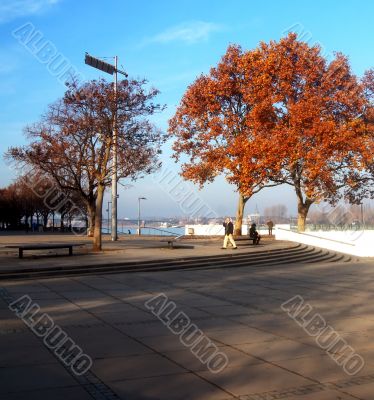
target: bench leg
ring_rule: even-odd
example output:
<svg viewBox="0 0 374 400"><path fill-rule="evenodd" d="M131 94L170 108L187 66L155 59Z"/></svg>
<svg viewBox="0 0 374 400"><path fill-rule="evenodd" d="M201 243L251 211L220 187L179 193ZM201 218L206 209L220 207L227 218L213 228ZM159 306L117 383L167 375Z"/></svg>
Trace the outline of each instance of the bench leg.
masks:
<svg viewBox="0 0 374 400"><path fill-rule="evenodd" d="M72 256L73 254L73 249L71 245L68 249L69 249L69 256Z"/></svg>
<svg viewBox="0 0 374 400"><path fill-rule="evenodd" d="M19 248L19 258L22 259L23 257L23 249Z"/></svg>

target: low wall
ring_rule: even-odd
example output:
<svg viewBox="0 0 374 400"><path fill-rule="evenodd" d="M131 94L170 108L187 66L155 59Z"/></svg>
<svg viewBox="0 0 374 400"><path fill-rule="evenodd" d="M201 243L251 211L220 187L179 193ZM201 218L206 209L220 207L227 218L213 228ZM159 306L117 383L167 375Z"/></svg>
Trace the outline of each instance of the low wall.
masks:
<svg viewBox="0 0 374 400"><path fill-rule="evenodd" d="M276 240L286 240L305 244L352 255L363 257L374 257L374 230L346 231L317 231L301 233L294 232L290 230L289 225L276 225L274 231Z"/></svg>
<svg viewBox="0 0 374 400"><path fill-rule="evenodd" d="M211 236L224 235L225 231L223 225L221 224L210 224L208 225L186 225L185 228L185 235ZM247 235L248 230L248 226L244 223L242 226L242 233L243 235ZM259 232L261 235L268 234L268 232L269 231L260 229Z"/></svg>
<svg viewBox="0 0 374 400"><path fill-rule="evenodd" d="M209 236L224 235L224 228L222 225L214 224L210 224L208 225L186 225L185 228L185 235Z"/></svg>

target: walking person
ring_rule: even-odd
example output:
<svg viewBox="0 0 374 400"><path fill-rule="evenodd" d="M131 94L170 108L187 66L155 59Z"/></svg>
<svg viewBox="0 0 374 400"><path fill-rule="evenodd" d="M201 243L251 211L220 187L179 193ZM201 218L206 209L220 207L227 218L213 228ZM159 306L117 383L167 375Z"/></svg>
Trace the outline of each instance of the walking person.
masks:
<svg viewBox="0 0 374 400"><path fill-rule="evenodd" d="M237 247L233 237L234 228L233 223L231 218L227 217L224 222L223 225L225 229L225 235L222 249L227 249L228 240L229 241L233 247L233 249L237 249Z"/></svg>
<svg viewBox="0 0 374 400"><path fill-rule="evenodd" d="M274 226L274 224L272 220L268 220L266 223L268 227L269 236L273 235L272 234L272 230Z"/></svg>

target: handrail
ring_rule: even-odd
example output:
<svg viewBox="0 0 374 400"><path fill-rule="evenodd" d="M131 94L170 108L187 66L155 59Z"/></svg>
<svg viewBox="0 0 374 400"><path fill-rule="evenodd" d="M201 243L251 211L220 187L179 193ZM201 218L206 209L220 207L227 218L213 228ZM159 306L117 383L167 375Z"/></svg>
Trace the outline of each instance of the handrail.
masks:
<svg viewBox="0 0 374 400"><path fill-rule="evenodd" d="M166 236L174 236L178 234L176 232L172 232L165 229L162 229L154 227L143 226L141 229L142 230L146 229L153 230L164 233L166 233L169 235L163 235ZM110 234L110 228L109 231L107 227L102 228L104 234ZM123 234L124 232L120 230L118 230L118 234ZM182 236L184 236L184 234L179 235Z"/></svg>
<svg viewBox="0 0 374 400"><path fill-rule="evenodd" d="M275 229L279 230L282 230L288 232L290 232L296 234L308 236L315 238L326 240L333 242L334 242L351 246L355 247L356 245L352 243L345 242L337 240L319 236L310 234L303 232L296 232L286 229L278 227Z"/></svg>
<svg viewBox="0 0 374 400"><path fill-rule="evenodd" d="M169 231L165 229L162 229L154 227L150 227L144 226L145 227L141 227L141 229L151 229L161 232L169 233L171 235L169 236L173 236L177 234L174 232ZM182 234L181 236L183 236Z"/></svg>

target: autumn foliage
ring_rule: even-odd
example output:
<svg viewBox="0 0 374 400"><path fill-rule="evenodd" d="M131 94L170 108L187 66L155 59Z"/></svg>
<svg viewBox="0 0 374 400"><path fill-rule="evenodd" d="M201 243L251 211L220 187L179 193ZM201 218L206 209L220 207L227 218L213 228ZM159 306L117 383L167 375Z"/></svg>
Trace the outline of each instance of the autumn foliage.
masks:
<svg viewBox="0 0 374 400"><path fill-rule="evenodd" d="M206 76L202 75L188 88L175 115L169 122L169 133L176 138L173 148L175 152L174 156L178 161L181 154L189 155L189 162L182 164L182 176L201 185L209 181L213 181L217 175L224 173L228 181L237 185L240 196L237 218L236 233L241 230L241 219L245 202L253 194L270 184L266 172L256 168L258 158L253 150L250 160L249 158L243 166L243 155L253 139L253 128L249 122L253 112L256 108L257 92L261 86L261 76L256 75L257 57L253 57L252 63L245 64L244 54L240 46L230 46L217 67L211 69L210 74Z"/></svg>
<svg viewBox="0 0 374 400"><path fill-rule="evenodd" d="M299 230L304 230L306 217L311 204L324 200L334 203L343 196L356 202L367 192L368 182L372 179L373 129L373 71L367 72L361 81L352 72L347 58L338 52L330 63L322 56L320 48L297 40L296 34L290 34L278 42L262 43L254 50L244 51L238 46L230 46L217 67L211 69L209 74L198 77L185 93L175 115L170 121L169 133L175 138L174 147L176 160L184 153L190 158L182 166L182 176L201 184L211 181L219 174L225 174L228 181L236 185L241 196L247 198L268 185L287 184L294 188L298 202Z"/></svg>
<svg viewBox="0 0 374 400"><path fill-rule="evenodd" d="M115 123L117 128L118 168L118 179L128 178L135 179L156 170L160 164L158 159L160 148L165 136L149 121L148 117L164 108L153 101L159 92L155 89L146 89L146 80L124 80L119 82L116 93L112 84L102 80L83 83L71 82L63 98L48 107L48 110L37 124L26 127L25 131L30 140L29 144L20 148L11 148L8 152L8 158L44 173L53 180L63 192L72 193L79 197L88 211L91 231L94 237L94 250L101 250L102 205L105 188L110 185L113 171L112 166L113 130Z"/></svg>

